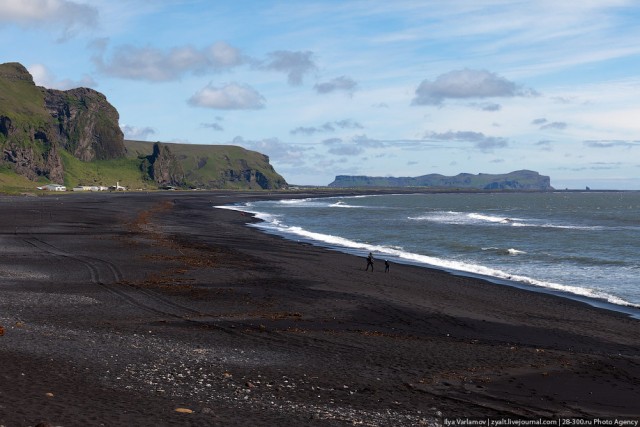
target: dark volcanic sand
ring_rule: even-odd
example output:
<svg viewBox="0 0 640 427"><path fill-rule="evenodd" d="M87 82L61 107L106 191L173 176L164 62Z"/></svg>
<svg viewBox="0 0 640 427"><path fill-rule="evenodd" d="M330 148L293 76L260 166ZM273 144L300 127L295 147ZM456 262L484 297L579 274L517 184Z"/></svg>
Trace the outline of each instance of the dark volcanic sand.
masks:
<svg viewBox="0 0 640 427"><path fill-rule="evenodd" d="M390 273L365 271L365 259L269 236L245 225L252 217L211 207L244 199L274 197L266 193L170 193L146 194L71 194L58 197L0 197L0 426L34 426L43 420L54 426L251 426L434 425L455 417L508 418L512 419L621 417L636 420L640 414L640 321L565 299L412 266L393 265Z"/></svg>

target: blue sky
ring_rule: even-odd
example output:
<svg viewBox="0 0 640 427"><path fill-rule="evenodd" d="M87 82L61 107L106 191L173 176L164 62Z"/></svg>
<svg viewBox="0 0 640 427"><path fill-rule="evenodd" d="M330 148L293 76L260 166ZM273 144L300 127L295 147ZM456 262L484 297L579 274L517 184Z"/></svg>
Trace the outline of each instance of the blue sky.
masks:
<svg viewBox="0 0 640 427"><path fill-rule="evenodd" d="M555 188L640 189L640 2L634 0L534 1L468 0L322 1L79 0L0 0L0 62L20 62L29 69L38 85L61 90L85 85L104 93L120 113L120 124L128 139L199 144L233 144L265 153L289 183L327 185L336 175L415 176L426 174L499 173L528 168L550 176Z"/></svg>

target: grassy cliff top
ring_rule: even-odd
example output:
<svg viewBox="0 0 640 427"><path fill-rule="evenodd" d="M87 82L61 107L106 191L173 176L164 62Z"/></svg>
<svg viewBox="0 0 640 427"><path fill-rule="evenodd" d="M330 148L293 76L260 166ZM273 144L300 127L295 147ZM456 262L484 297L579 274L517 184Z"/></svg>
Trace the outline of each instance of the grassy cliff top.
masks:
<svg viewBox="0 0 640 427"><path fill-rule="evenodd" d="M44 95L42 90L35 85L32 77L25 67L18 63L5 63L0 65L0 116L8 116L15 122L32 122L36 121L42 123L51 121L51 118L44 107Z"/></svg>
<svg viewBox="0 0 640 427"><path fill-rule="evenodd" d="M230 188L243 188L245 186L233 178L248 170L259 171L276 189L287 185L283 177L278 174L269 163L268 157L258 152L249 150L242 147L231 145L210 145L167 143L160 143L167 146L177 159L185 172L187 180L194 186L199 187ZM132 159L142 156L147 156L152 153L154 142L125 140L125 145L127 149L127 156Z"/></svg>

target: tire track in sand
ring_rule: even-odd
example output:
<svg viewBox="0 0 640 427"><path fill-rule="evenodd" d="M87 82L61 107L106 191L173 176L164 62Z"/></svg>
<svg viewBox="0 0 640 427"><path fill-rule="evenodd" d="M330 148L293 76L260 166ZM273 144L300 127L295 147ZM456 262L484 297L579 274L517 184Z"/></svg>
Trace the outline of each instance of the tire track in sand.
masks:
<svg viewBox="0 0 640 427"><path fill-rule="evenodd" d="M101 287L133 306L149 312L209 326L213 326L210 321L194 320L191 316L200 317L206 316L202 313L186 306L170 301L157 293L132 284L122 285L116 284L123 279L123 274L116 265L108 261L94 257L74 254L57 247L36 237L30 237L22 240L40 251L61 259L68 259L81 264L87 269L92 283Z"/></svg>

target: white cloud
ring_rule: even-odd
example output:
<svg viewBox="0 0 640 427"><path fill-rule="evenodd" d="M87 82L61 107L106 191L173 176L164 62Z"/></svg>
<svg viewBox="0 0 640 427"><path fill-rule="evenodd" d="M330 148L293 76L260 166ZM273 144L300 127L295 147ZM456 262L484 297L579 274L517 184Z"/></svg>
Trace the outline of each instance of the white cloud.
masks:
<svg viewBox="0 0 640 427"><path fill-rule="evenodd" d="M523 96L527 93L514 83L494 73L484 70L480 70L462 69L464 70L456 70L440 75L433 81L426 80L422 81L415 92L416 95L412 102L413 105L441 105L445 99L455 99L478 98Z"/></svg>
<svg viewBox="0 0 640 427"><path fill-rule="evenodd" d="M302 52L284 51L276 51L268 54L270 60L263 64L262 68L284 72L288 75L288 84L297 86L302 84L304 76L317 68L313 60L313 53L309 51Z"/></svg>
<svg viewBox="0 0 640 427"><path fill-rule="evenodd" d="M51 89L66 90L81 87L94 87L98 84L89 76L84 76L84 78L78 81L69 79L57 80L54 74L49 71L43 64L34 64L27 67L34 80L35 83L40 86Z"/></svg>
<svg viewBox="0 0 640 427"><path fill-rule="evenodd" d="M200 107L228 110L241 109L262 109L265 105L265 101L264 97L251 87L247 85L235 83L231 83L220 87L216 87L210 84L205 87L191 97L188 101L189 105Z"/></svg>
<svg viewBox="0 0 640 427"><path fill-rule="evenodd" d="M246 140L238 135L232 140L231 144L242 146L248 149L267 154L272 161L283 164L287 164L299 166L304 162L306 152L315 150L313 147L305 147L299 144L284 143L277 138L270 138L259 140Z"/></svg>
<svg viewBox="0 0 640 427"><path fill-rule="evenodd" d="M584 145L591 148L609 148L616 147L631 148L640 147L640 141L635 141L613 140L590 140L588 141L584 141Z"/></svg>
<svg viewBox="0 0 640 427"><path fill-rule="evenodd" d="M217 123L213 122L215 123L202 123L201 125L206 128L211 129L215 131L224 131L224 128L218 123Z"/></svg>
<svg viewBox="0 0 640 427"><path fill-rule="evenodd" d="M340 138L332 138L322 141L323 145L327 147L330 154L345 156L354 156L359 155L371 150L382 149L394 145L399 146L404 143L401 141L384 141L371 138L364 134L362 135L355 135L348 140L344 140Z"/></svg>
<svg viewBox="0 0 640 427"><path fill-rule="evenodd" d="M470 107L475 108L482 111L493 112L500 111L502 107L500 104L494 103L472 103L471 102Z"/></svg>
<svg viewBox="0 0 640 427"><path fill-rule="evenodd" d="M63 30L62 40L66 39L74 35L78 28L85 28L89 29L97 25L98 17L98 12L94 7L76 2L65 0L0 0L0 22L4 22L15 23L27 27L44 26L62 26Z"/></svg>
<svg viewBox="0 0 640 427"><path fill-rule="evenodd" d="M551 129L560 130L566 129L567 125L567 123L563 122L550 122L552 123L547 123L541 126L540 129L543 130Z"/></svg>
<svg viewBox="0 0 640 427"><path fill-rule="evenodd" d="M98 69L106 75L135 80L164 81L176 80L189 73L198 74L211 73L230 69L244 63L246 59L239 50L224 42L217 42L202 49L197 49L189 45L174 47L166 51L152 47L139 47L128 45L120 46L110 59L105 61L103 55L106 48L106 42L102 40L93 44L98 53L93 59Z"/></svg>
<svg viewBox="0 0 640 427"><path fill-rule="evenodd" d="M359 155L364 152L364 147L352 141L350 142L346 142L339 138L332 138L324 141L323 140L323 144L328 147L328 152L335 155L350 156Z"/></svg>
<svg viewBox="0 0 640 427"><path fill-rule="evenodd" d="M336 131L336 129L363 129L363 126L359 123L350 119L346 119L338 121L327 122L319 126L309 127L297 127L289 132L294 135L296 134L313 135L317 133L332 132Z"/></svg>
<svg viewBox="0 0 640 427"><path fill-rule="evenodd" d="M242 64L244 60L239 50L224 42L216 42L208 47L205 51L205 55L213 66L220 68L230 68Z"/></svg>
<svg viewBox="0 0 640 427"><path fill-rule="evenodd" d="M354 93L353 92L358 84L351 78L345 76L341 76L333 79L327 82L315 84L314 88L318 93L323 94L330 93L336 91L342 91L350 93Z"/></svg>
<svg viewBox="0 0 640 427"><path fill-rule="evenodd" d="M155 134L155 130L150 127L138 127L127 125L120 125L121 129L123 132L125 139L134 140L141 140L146 141L149 135Z"/></svg>
<svg viewBox="0 0 640 427"><path fill-rule="evenodd" d="M490 152L496 148L503 148L507 146L508 142L505 138L499 137L486 136L482 132L466 131L456 131L458 132L449 131L442 133L430 132L425 135L426 139L438 141L465 142L472 142L476 148L484 152Z"/></svg>

